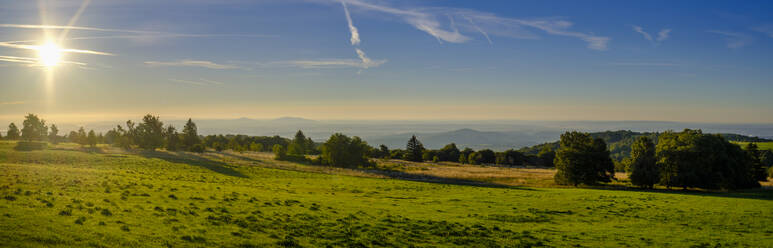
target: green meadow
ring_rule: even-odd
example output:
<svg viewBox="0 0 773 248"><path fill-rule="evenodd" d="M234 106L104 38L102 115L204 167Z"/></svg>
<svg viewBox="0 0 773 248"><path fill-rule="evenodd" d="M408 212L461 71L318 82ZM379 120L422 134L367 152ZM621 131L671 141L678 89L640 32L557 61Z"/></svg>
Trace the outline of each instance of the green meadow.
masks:
<svg viewBox="0 0 773 248"><path fill-rule="evenodd" d="M0 247L266 247L534 247L768 247L773 246L773 191L763 189L735 192L657 191L640 191L627 188L541 188L487 185L476 186L357 176L357 171L315 169L314 166L275 161L268 156L250 156L228 152L203 154L155 152L126 152L109 148L90 150L71 145L59 145L44 151L16 152L11 142L0 142Z"/></svg>
<svg viewBox="0 0 773 248"><path fill-rule="evenodd" d="M755 142L755 143L758 147L759 150L773 150L773 142ZM746 145L750 142L732 142L741 146L742 147L746 147Z"/></svg>

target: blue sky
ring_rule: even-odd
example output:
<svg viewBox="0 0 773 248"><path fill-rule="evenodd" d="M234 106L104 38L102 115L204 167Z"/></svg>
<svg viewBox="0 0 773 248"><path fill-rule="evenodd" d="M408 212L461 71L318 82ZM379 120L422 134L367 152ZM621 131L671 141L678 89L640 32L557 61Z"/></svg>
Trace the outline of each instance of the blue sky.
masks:
<svg viewBox="0 0 773 248"><path fill-rule="evenodd" d="M170 118L209 118L298 116L316 119L416 119L643 120L758 123L773 123L773 73L770 69L773 61L773 3L766 1L410 1L345 0L351 24L341 1L316 0L300 1L183 0L157 1L77 1L0 1L0 105L0 120L14 120L29 112L39 113L49 119L64 121L135 118L147 112ZM62 55L62 62L52 67L41 66L35 46L59 36L64 28L39 25L67 26L81 7L83 11L62 40L55 42L59 48L79 49Z"/></svg>

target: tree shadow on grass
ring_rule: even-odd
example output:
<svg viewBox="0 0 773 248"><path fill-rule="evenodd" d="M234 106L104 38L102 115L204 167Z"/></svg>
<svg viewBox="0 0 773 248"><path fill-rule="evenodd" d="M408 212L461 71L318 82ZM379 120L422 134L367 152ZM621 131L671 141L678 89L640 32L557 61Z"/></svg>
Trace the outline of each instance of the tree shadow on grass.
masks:
<svg viewBox="0 0 773 248"><path fill-rule="evenodd" d="M231 176L243 178L247 178L249 177L231 168L226 164L222 162L212 160L195 154L183 152L172 152L150 151L139 151L135 154L148 158L155 158L174 163L182 163L202 167L221 174Z"/></svg>
<svg viewBox="0 0 773 248"><path fill-rule="evenodd" d="M729 191L703 190L688 189L686 190L674 188L670 189L657 188L655 189L644 189L632 186L614 185L606 185L604 186L589 186L588 189L593 189L615 191L645 192L652 193L671 194L696 196L715 197L738 198L746 199L769 200L773 200L773 189L760 188Z"/></svg>
<svg viewBox="0 0 773 248"><path fill-rule="evenodd" d="M456 185L483 187L494 188L513 189L535 191L539 189L516 186L495 183L483 181L444 177L422 174L415 174L393 170L383 170L372 168L355 168L351 169L366 173L380 175L392 179L396 179L421 182Z"/></svg>
<svg viewBox="0 0 773 248"><path fill-rule="evenodd" d="M226 152L218 152L217 154L230 157L241 160L258 163L265 163L266 161L246 156L240 155L235 154Z"/></svg>

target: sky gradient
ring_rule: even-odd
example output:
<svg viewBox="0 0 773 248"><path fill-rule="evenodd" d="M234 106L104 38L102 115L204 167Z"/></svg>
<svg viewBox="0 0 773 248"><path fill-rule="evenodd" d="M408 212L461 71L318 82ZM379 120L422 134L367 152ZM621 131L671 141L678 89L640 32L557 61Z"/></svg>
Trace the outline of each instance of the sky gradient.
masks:
<svg viewBox="0 0 773 248"><path fill-rule="evenodd" d="M25 113L38 113L47 119L61 122L135 119L148 112L167 118L271 118L293 116L315 119L396 119L473 120L482 119L563 120L643 120L740 123L773 123L773 1L756 1L373 1L367 0L249 1L243 0L30 1L0 0L0 121L19 120ZM46 43L45 33L57 38L59 47L78 50L64 53L58 67L40 67L36 51L24 47Z"/></svg>

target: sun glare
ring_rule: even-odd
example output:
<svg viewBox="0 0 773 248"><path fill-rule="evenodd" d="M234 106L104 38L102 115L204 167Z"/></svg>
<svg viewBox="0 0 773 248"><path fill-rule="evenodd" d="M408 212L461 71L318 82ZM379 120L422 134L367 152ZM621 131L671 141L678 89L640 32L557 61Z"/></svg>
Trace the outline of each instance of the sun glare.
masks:
<svg viewBox="0 0 773 248"><path fill-rule="evenodd" d="M58 65L61 59L62 54L61 50L58 45L52 42L48 42L44 44L39 46L38 51L39 63L46 67L52 67Z"/></svg>

